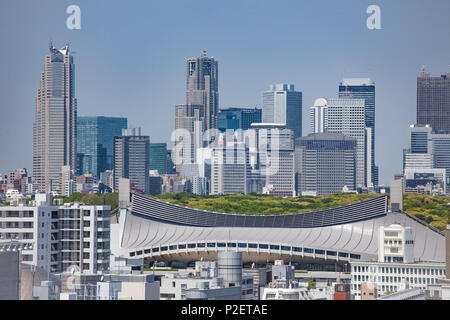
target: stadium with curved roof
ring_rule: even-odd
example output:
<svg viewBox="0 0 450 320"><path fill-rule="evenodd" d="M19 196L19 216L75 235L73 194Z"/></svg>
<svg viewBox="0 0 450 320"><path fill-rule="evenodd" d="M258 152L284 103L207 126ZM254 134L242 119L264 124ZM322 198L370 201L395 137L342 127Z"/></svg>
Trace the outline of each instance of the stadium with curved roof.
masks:
<svg viewBox="0 0 450 320"><path fill-rule="evenodd" d="M310 262L347 264L350 260L373 260L377 259L378 239L378 227L388 226L394 223L413 228L415 239L414 255L416 260L429 261L445 261L445 238L439 231L405 213L388 211L388 203L387 196L382 196L361 202L315 212L279 215L246 215L221 213L185 207L133 193L130 209L122 210L120 221L120 247L122 254L131 257L140 257L160 262L180 261L185 263L201 259L212 260L216 258L218 250L233 250L243 252L243 263L252 262L263 263L280 259L289 262Z"/></svg>

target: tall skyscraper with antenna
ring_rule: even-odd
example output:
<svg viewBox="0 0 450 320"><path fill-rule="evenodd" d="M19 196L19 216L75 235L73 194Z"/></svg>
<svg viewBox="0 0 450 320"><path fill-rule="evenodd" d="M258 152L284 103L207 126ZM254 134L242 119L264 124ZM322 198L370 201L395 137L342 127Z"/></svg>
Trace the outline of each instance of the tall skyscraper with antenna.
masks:
<svg viewBox="0 0 450 320"><path fill-rule="evenodd" d="M39 192L61 192L61 171L63 166L70 166L72 170L76 168L76 135L77 101L75 97L74 68L73 57L69 50L69 44L59 50L50 43L50 53L46 55L44 70L41 74L40 86L37 90L35 117L33 132L33 174L35 182L39 184Z"/></svg>
<svg viewBox="0 0 450 320"><path fill-rule="evenodd" d="M212 57L207 57L206 51L203 51L202 57L188 58L186 62L186 105L204 105L204 122L203 126L204 130L218 127L217 118L219 107L218 78L218 62Z"/></svg>

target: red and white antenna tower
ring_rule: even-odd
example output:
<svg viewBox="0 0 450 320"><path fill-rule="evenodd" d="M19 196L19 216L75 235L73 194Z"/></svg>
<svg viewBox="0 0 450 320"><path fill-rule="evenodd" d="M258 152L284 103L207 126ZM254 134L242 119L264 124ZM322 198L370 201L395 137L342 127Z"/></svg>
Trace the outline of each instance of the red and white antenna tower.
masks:
<svg viewBox="0 0 450 320"><path fill-rule="evenodd" d="M207 50L203 50L202 53L203 51L203 57L207 57Z"/></svg>

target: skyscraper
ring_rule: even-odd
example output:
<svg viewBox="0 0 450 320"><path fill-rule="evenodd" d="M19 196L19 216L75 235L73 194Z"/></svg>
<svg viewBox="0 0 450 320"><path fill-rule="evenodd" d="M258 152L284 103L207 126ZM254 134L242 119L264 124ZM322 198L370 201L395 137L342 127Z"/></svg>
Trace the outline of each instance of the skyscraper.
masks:
<svg viewBox="0 0 450 320"><path fill-rule="evenodd" d="M78 117L77 122L77 174L81 175L88 172L99 177L101 172L113 169L114 137L122 135L122 129L127 129L127 118L109 117L98 116L96 117Z"/></svg>
<svg viewBox="0 0 450 320"><path fill-rule="evenodd" d="M185 130L184 134L176 135L175 140L176 147L172 152L172 159L174 160L177 172L181 172L182 166L184 164L190 164L196 162L196 154L197 148L202 148L202 136L204 121L204 105L195 105L177 104L175 107L175 129L179 131L181 130Z"/></svg>
<svg viewBox="0 0 450 320"><path fill-rule="evenodd" d="M72 169L76 168L76 133L77 101L75 97L75 86L73 57L70 53L68 44L60 50L50 44L50 54L46 54L44 70L41 74L40 86L37 90L35 119L33 129L33 175L40 191L45 192L54 191L61 192L61 167L69 165Z"/></svg>
<svg viewBox="0 0 450 320"><path fill-rule="evenodd" d="M293 84L276 84L270 86L270 89L262 93L262 123L274 123L285 124L288 129L292 130L294 134L294 138L301 137L302 135L302 92L295 91Z"/></svg>
<svg viewBox="0 0 450 320"><path fill-rule="evenodd" d="M122 136L115 137L114 150L114 187L115 191L118 191L119 181L120 178L125 178L129 179L132 186L133 187L148 194L149 190L150 151L150 140L148 136L141 136L140 129L138 129L133 129L123 130Z"/></svg>
<svg viewBox="0 0 450 320"><path fill-rule="evenodd" d="M317 106L326 111L326 121L318 127L313 127L313 132L317 132L340 133L357 139L356 164L356 183L357 187L370 186L372 183L372 172L373 168L370 159L371 159L372 145L371 140L372 138L371 129L365 126L365 99L350 99L346 98L334 99L325 99L321 98L316 100L312 113L314 116L315 112L314 109ZM313 125L317 122L312 121Z"/></svg>
<svg viewBox="0 0 450 320"><path fill-rule="evenodd" d="M425 73L423 69L421 76L417 77L417 125L430 125L435 132L450 133L450 73L448 73L439 77L431 77L429 73Z"/></svg>
<svg viewBox="0 0 450 320"><path fill-rule="evenodd" d="M337 192L341 192L344 186L351 190L355 190L356 186L356 156L357 142L355 138L349 137L341 134L319 133L314 133L296 140L295 158L296 164L297 192L300 196L303 193L318 195L332 194Z"/></svg>
<svg viewBox="0 0 450 320"><path fill-rule="evenodd" d="M213 128L217 128L217 115L219 107L218 78L218 62L212 57L206 57L206 52L205 50L202 57L191 58L187 59L186 66L186 74L187 80L186 85L186 105L202 105L204 108L204 122L203 129L206 130Z"/></svg>
<svg viewBox="0 0 450 320"><path fill-rule="evenodd" d="M150 170L158 170L159 175L160 174L167 174L167 144L165 143L150 143Z"/></svg>
<svg viewBox="0 0 450 320"><path fill-rule="evenodd" d="M211 195L242 193L246 195L247 191L246 171L247 173L247 158L248 150L246 148L244 143L235 143L232 148L220 146L213 148L211 159Z"/></svg>
<svg viewBox="0 0 450 320"><path fill-rule="evenodd" d="M295 197L295 174L294 151L294 135L292 130L286 128L286 124L264 123L255 123L250 126L256 131L257 147L257 166L260 174L265 180L263 192L276 196L291 197Z"/></svg>
<svg viewBox="0 0 450 320"><path fill-rule="evenodd" d="M378 169L375 164L375 83L369 78L344 78L342 82L339 86L339 98L365 99L365 126L371 130L371 144L369 147L371 150L371 163L372 171L370 179L374 185L378 185Z"/></svg>

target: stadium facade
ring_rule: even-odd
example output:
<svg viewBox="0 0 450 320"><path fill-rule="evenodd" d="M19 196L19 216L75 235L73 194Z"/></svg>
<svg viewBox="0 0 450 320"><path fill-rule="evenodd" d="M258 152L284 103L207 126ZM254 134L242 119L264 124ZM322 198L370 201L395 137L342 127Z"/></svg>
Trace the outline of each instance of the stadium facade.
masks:
<svg viewBox="0 0 450 320"><path fill-rule="evenodd" d="M319 263L344 265L354 260L377 260L378 228L396 223L414 230L414 256L416 260L445 262L445 238L443 233L404 212L389 212L388 207L388 197L384 196L327 210L306 213L279 215L246 215L221 213L189 208L132 193L130 207L121 211L118 228L118 236L120 240L119 250L121 255L133 258L144 258L154 261L170 263L174 261L186 263L202 259L212 260L217 258L217 252L223 250L238 251L243 253L243 262L265 263L280 259L286 262L301 263Z"/></svg>

